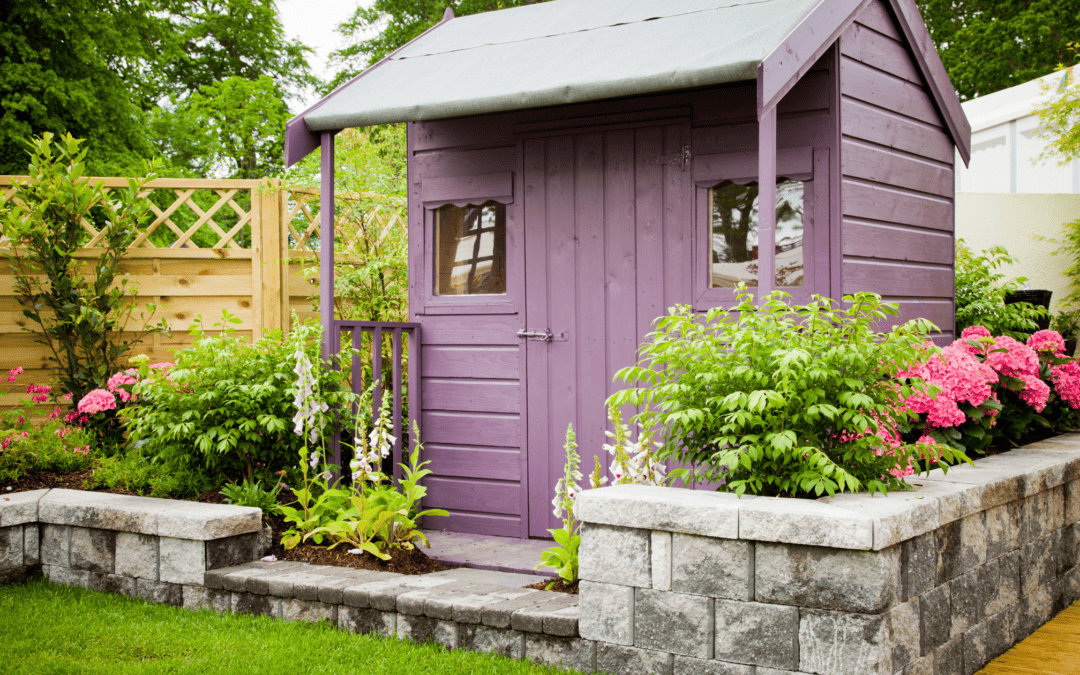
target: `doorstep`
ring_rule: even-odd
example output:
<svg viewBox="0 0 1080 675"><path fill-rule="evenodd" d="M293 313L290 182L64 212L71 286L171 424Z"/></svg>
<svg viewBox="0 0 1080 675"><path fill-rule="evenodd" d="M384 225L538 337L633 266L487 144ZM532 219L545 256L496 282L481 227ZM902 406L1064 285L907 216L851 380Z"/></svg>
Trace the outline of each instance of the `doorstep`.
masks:
<svg viewBox="0 0 1080 675"><path fill-rule="evenodd" d="M556 576L550 568L536 569L542 561L541 553L554 546L554 541L545 539L526 539L435 530L423 530L432 547L422 549L428 557L449 565L485 570L533 575L537 577L535 581Z"/></svg>

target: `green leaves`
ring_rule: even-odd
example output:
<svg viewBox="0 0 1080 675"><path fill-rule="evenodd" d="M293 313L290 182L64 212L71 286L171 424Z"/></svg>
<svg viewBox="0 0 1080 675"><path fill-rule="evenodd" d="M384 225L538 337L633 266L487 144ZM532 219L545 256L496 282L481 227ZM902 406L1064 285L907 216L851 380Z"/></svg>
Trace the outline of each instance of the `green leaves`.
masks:
<svg viewBox="0 0 1080 675"><path fill-rule="evenodd" d="M721 490L742 493L812 497L842 491L896 488L901 483L888 472L906 462L907 450L890 448L876 433L881 422L891 420L895 410L908 392L889 377L919 359L928 332L936 329L927 322L912 322L884 333L875 327L898 310L869 292L843 298L843 304L817 296L805 305L789 305L786 294L776 292L757 303L743 288L733 309L716 308L703 315L686 306L677 307L656 322L656 329L640 347L641 362L618 373L617 379L636 386L616 393L607 404L648 403L653 407L637 416L657 420L664 431L662 455L683 465L693 480L719 484Z"/></svg>

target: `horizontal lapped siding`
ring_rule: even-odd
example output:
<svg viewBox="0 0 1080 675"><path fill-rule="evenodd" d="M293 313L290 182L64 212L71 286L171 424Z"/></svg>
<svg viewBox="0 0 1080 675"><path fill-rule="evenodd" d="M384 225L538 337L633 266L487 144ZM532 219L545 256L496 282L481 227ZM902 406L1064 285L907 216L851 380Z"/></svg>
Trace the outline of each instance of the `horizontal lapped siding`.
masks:
<svg viewBox="0 0 1080 675"><path fill-rule="evenodd" d="M942 330L938 340L951 341L954 325L953 282L953 145L934 102L885 2L871 2L842 37L840 44L842 199L842 292L873 291L900 305L899 321L922 317L931 320Z"/></svg>

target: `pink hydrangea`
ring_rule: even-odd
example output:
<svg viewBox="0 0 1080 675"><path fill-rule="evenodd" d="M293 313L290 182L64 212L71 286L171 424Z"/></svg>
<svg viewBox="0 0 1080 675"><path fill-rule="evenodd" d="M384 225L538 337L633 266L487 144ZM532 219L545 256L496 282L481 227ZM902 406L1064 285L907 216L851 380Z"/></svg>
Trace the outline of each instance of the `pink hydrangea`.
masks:
<svg viewBox="0 0 1080 675"><path fill-rule="evenodd" d="M1054 389L1061 399L1074 409L1080 409L1080 365L1075 361L1070 361L1064 364L1052 366L1049 378L1054 384Z"/></svg>
<svg viewBox="0 0 1080 675"><path fill-rule="evenodd" d="M1035 351L1026 345L1008 336L1000 336L994 339L994 343L986 357L986 363L999 373L1006 376L1021 379L1025 376L1037 377L1039 369L1039 359Z"/></svg>
<svg viewBox="0 0 1080 675"><path fill-rule="evenodd" d="M77 408L79 413L93 414L116 409L116 400L113 394L105 389L95 389L82 398L78 403Z"/></svg>
<svg viewBox="0 0 1080 675"><path fill-rule="evenodd" d="M1055 355L1064 355L1065 349L1065 342L1062 336L1057 331L1049 330L1040 330L1030 336L1026 343L1028 347L1037 352L1048 352Z"/></svg>
<svg viewBox="0 0 1080 675"><path fill-rule="evenodd" d="M119 372L110 377L107 383L107 390L111 393L116 394L124 404L134 399L131 392L123 387L127 385L134 385L138 380L138 370L134 368L130 368L125 371Z"/></svg>
<svg viewBox="0 0 1080 675"><path fill-rule="evenodd" d="M1024 390L1019 393L1020 398L1038 412L1042 411L1048 403L1050 392L1050 387L1037 376L1024 375L1019 379L1022 379L1025 385Z"/></svg>
<svg viewBox="0 0 1080 675"><path fill-rule="evenodd" d="M916 413L928 413L928 423L934 426L943 427L957 426L966 422L966 417L959 407L960 402L978 407L993 395L992 385L999 380L996 372L958 344L954 343L929 358L926 362L901 375L919 378L940 390L936 398L917 390L906 402L907 408Z"/></svg>
<svg viewBox="0 0 1080 675"><path fill-rule="evenodd" d="M980 325L976 325L965 328L961 334L961 339L974 339L984 337L992 337L991 332L984 326Z"/></svg>

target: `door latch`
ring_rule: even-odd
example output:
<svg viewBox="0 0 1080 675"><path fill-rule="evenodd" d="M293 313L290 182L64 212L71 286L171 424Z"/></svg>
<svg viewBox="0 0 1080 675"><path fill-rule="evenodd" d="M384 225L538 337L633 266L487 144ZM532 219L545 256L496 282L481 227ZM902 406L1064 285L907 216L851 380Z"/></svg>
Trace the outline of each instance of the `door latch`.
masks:
<svg viewBox="0 0 1080 675"><path fill-rule="evenodd" d="M516 334L519 339L534 340L549 342L551 342L554 336L550 330L546 330L542 332L536 331L528 331L524 329L520 329Z"/></svg>

